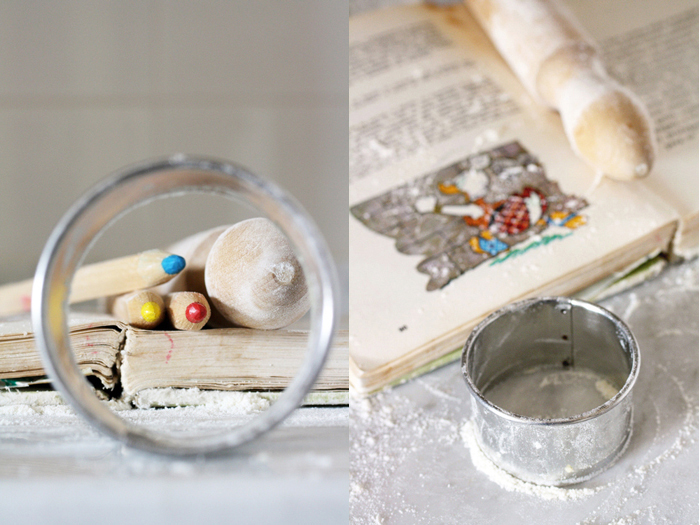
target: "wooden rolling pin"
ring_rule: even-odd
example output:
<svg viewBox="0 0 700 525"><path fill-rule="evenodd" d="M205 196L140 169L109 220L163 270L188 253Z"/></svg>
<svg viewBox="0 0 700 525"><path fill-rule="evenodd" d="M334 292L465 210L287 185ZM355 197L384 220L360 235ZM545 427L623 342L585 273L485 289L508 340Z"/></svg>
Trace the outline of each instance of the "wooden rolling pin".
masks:
<svg viewBox="0 0 700 525"><path fill-rule="evenodd" d="M628 180L647 175L653 164L655 153L655 140L650 120L644 107L635 96L608 76L594 44L577 26L573 19L551 0L464 0L505 60L534 98L559 112L569 141L575 152L596 169L615 179Z"/></svg>
<svg viewBox="0 0 700 525"><path fill-rule="evenodd" d="M309 310L309 302L304 274L285 236L270 220L263 218L254 218L229 226L218 227L187 238L169 248L176 249L188 260L187 268L182 274L165 285L156 288L157 292L163 295L178 291L191 291L203 294L210 303L212 324L220 326L232 325L260 329L275 329L285 327L299 319Z"/></svg>
<svg viewBox="0 0 700 525"><path fill-rule="evenodd" d="M287 326L302 317L309 310L309 301L304 273L286 237L269 219L256 218L240 222L232 226L219 236L213 245L206 261L205 278L206 289L213 307L227 319L236 325L260 329L275 329Z"/></svg>

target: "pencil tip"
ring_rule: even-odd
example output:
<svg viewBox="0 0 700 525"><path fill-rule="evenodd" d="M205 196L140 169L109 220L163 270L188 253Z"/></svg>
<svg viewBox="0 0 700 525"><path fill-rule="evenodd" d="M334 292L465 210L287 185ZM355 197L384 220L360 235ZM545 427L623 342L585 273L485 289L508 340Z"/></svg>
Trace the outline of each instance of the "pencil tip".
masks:
<svg viewBox="0 0 700 525"><path fill-rule="evenodd" d="M159 319L161 315L161 309L159 305L153 301L149 301L144 304L141 308L141 315L144 321L151 323Z"/></svg>
<svg viewBox="0 0 700 525"><path fill-rule="evenodd" d="M170 255L163 259L161 264L163 269L166 273L170 275L174 275L180 273L185 267L186 263L184 258L180 256L176 255Z"/></svg>
<svg viewBox="0 0 700 525"><path fill-rule="evenodd" d="M185 310L185 315L187 320L192 323L195 324L199 323L205 319L207 315L207 308L202 304L198 302L194 302L189 304Z"/></svg>

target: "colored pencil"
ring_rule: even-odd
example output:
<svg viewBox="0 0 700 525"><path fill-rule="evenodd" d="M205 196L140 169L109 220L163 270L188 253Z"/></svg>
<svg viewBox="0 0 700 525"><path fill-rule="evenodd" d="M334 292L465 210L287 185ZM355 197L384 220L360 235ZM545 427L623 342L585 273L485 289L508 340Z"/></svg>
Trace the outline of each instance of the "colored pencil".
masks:
<svg viewBox="0 0 700 525"><path fill-rule="evenodd" d="M166 310L170 321L174 328L181 330L187 330L192 331L199 330L205 326L211 315L211 309L209 303L203 294L195 292L174 292L167 295L165 299Z"/></svg>
<svg viewBox="0 0 700 525"><path fill-rule="evenodd" d="M161 323L165 316L165 309L164 302L160 295L150 290L142 290L116 297L111 308L112 314L116 317L136 328L151 329L156 327Z"/></svg>
<svg viewBox="0 0 700 525"><path fill-rule="evenodd" d="M150 250L142 253L84 266L76 271L72 284L69 302L73 303L121 294L152 287L166 282L181 272L185 266L185 261L182 257L159 250ZM29 279L21 282L0 286L0 316L9 315L30 311L33 279Z"/></svg>

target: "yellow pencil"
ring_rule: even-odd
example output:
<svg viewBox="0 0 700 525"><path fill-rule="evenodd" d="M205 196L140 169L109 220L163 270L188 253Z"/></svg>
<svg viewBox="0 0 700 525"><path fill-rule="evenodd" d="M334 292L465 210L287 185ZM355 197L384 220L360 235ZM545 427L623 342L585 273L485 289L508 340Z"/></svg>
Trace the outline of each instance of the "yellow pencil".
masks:
<svg viewBox="0 0 700 525"><path fill-rule="evenodd" d="M655 140L650 119L644 107L633 94L608 76L595 45L577 26L576 22L552 0L465 0L505 60L534 98L559 112L569 142L576 153L596 169L615 179L627 180L647 175L653 164L655 153Z"/></svg>
<svg viewBox="0 0 700 525"><path fill-rule="evenodd" d="M165 299L166 309L170 321L174 328L181 330L187 330L192 331L199 330L206 325L211 315L211 309L207 300L203 294L196 292L189 292L175 292L167 295Z"/></svg>
<svg viewBox="0 0 700 525"><path fill-rule="evenodd" d="M185 261L182 257L159 250L150 250L138 254L84 266L77 270L73 279L69 302L74 303L93 299L121 294L155 286L166 282L181 272L185 266ZM32 279L0 287L0 316L9 315L30 311L31 303Z"/></svg>
<svg viewBox="0 0 700 525"><path fill-rule="evenodd" d="M118 318L134 327L146 329L152 329L158 326L164 318L165 314L164 302L160 295L150 290L142 290L119 296L115 299L111 306L111 310L113 315Z"/></svg>

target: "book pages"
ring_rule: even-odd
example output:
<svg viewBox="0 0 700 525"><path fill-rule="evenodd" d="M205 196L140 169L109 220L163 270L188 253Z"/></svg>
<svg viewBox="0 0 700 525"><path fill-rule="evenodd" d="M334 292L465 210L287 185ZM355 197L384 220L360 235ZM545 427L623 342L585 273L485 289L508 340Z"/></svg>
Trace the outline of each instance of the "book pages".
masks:
<svg viewBox="0 0 700 525"><path fill-rule="evenodd" d="M121 383L125 398L132 398L136 392L146 389L170 387L181 388L194 387L205 390L283 390L298 372L306 353L308 337L307 331L279 330L255 330L244 328L226 328L192 332L184 331L155 331L126 329L126 341L121 358ZM312 391L337 390L348 390L348 333L340 331L336 337L325 365Z"/></svg>
<svg viewBox="0 0 700 525"><path fill-rule="evenodd" d="M77 312L71 312L68 320L71 344L73 348L76 362L84 374L97 376L105 388L112 389L117 381L116 362L122 336L123 323L107 315ZM35 342L30 318L26 315L22 315L0 321L0 385L9 387L43 383L47 382L44 366Z"/></svg>
<svg viewBox="0 0 700 525"><path fill-rule="evenodd" d="M557 114L537 104L524 90L466 9L461 6L438 7L417 5L373 12L350 19L350 240L350 327L351 385L360 392L372 392L461 347L473 326L494 309L516 300L541 294L571 294L657 251L668 252L681 217L693 204L678 205L647 181L620 183L601 177L574 155L567 141ZM665 172L677 172L674 161L661 159L652 176L663 182Z"/></svg>

